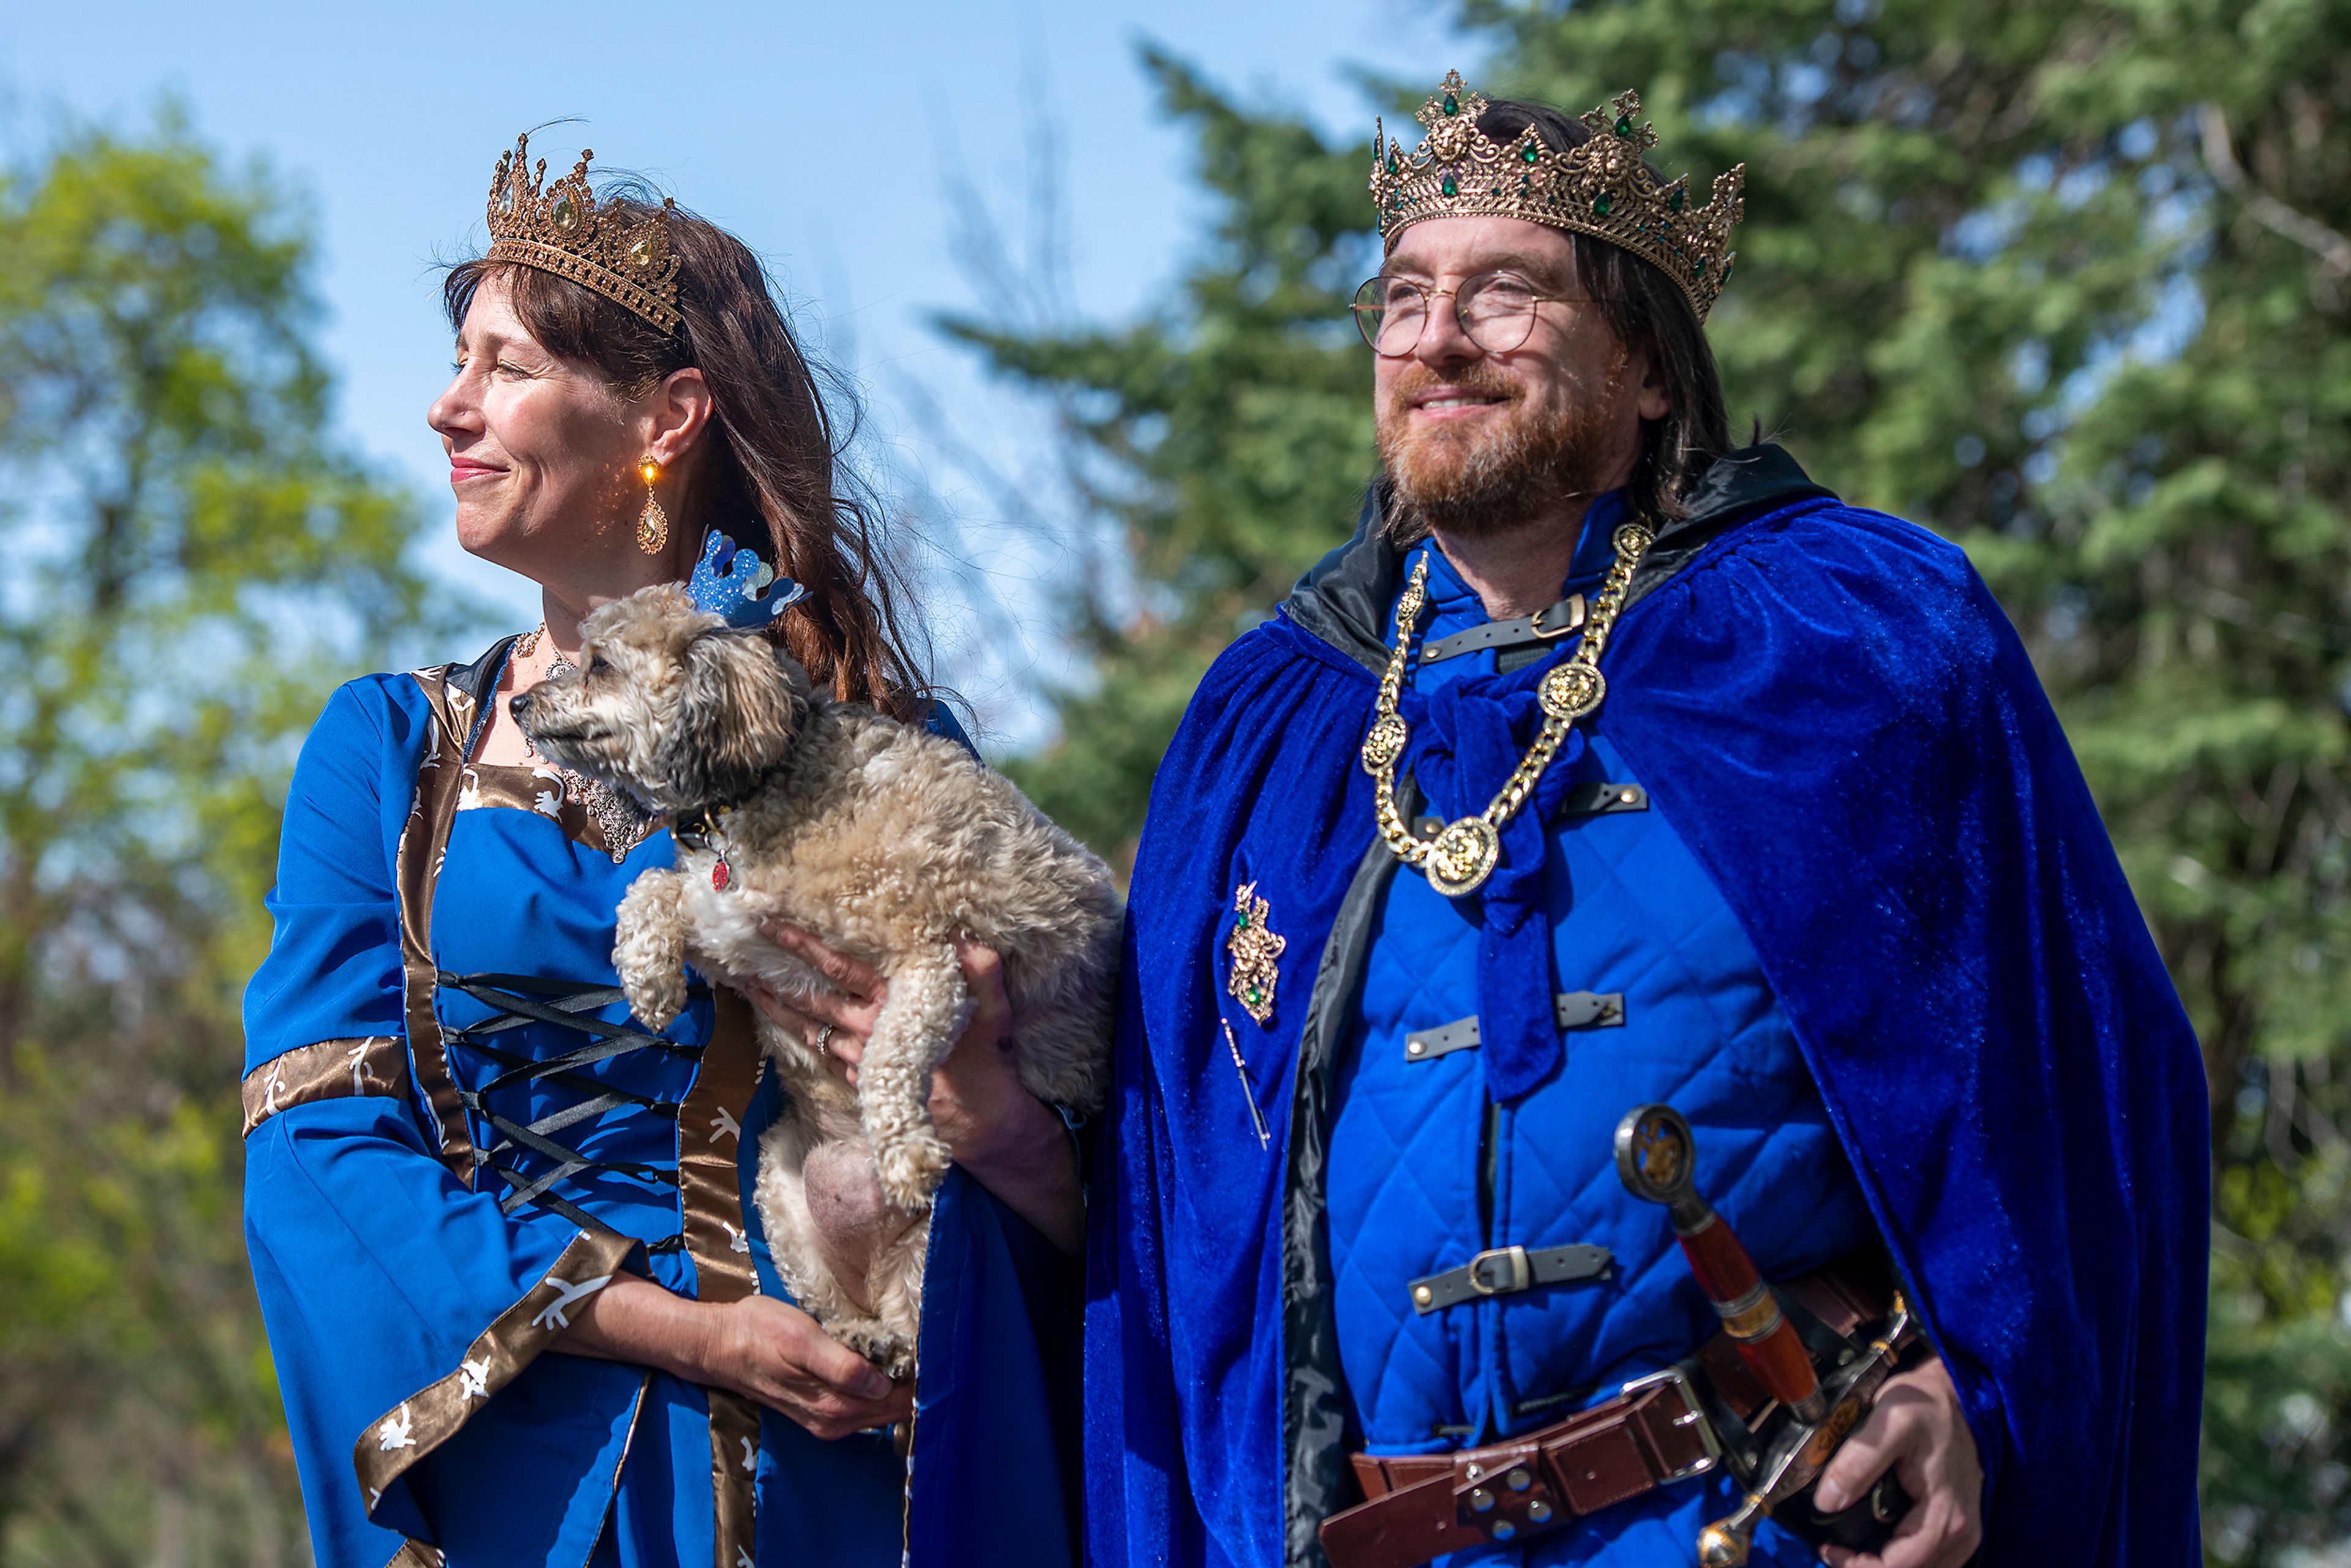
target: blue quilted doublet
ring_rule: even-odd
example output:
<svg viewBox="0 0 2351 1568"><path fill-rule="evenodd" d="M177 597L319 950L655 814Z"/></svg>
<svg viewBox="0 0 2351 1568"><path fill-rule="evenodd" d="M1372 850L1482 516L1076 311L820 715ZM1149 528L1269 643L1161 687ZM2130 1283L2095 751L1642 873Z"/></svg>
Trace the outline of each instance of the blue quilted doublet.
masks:
<svg viewBox="0 0 2351 1568"><path fill-rule="evenodd" d="M1699 1141L1699 1186L1734 1226L1768 1277L1787 1280L1876 1239L1876 1232L1787 1023L1735 918L1664 813L1648 809L1559 817L1551 826L1547 873L1555 991L1622 993L1622 1023L1568 1030L1562 1070L1513 1104L1493 1108L1486 1177L1489 1103L1478 1049L1408 1058L1406 1037L1477 1013L1478 901L1448 901L1409 869L1394 876L1371 941L1357 1024L1339 1061L1327 1202L1340 1350L1362 1441L1375 1453L1431 1453L1493 1440L1548 1424L1687 1354L1717 1327L1676 1246L1665 1211L1625 1194L1613 1167L1613 1129L1635 1104L1664 1100L1689 1117ZM1613 1563L1692 1562L1697 1528L1731 1508L1729 1482L1678 1485L1520 1546L1459 1554L1449 1563ZM1411 1304L1410 1281L1458 1267L1487 1248L1597 1243L1615 1255L1612 1278L1475 1300L1422 1315ZM1431 561L1432 640L1484 621L1480 602L1439 556ZM1604 708L1577 783L1639 784L1608 739ZM1810 1551L1772 1529L1757 1540L1757 1562L1811 1562ZM1493 667L1486 652L1420 668L1416 680L1430 684Z"/></svg>

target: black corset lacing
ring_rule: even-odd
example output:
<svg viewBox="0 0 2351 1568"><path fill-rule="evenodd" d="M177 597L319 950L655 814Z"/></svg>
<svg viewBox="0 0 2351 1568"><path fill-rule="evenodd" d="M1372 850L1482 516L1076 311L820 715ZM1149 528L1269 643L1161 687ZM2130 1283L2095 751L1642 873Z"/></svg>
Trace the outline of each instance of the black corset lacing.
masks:
<svg viewBox="0 0 2351 1568"><path fill-rule="evenodd" d="M463 1104L499 1135L500 1142L475 1153L475 1166L488 1166L509 1189L498 1202L507 1215L534 1203L592 1230L610 1228L551 1188L561 1181L609 1172L677 1187L677 1169L642 1162L596 1160L558 1142L549 1134L624 1105L674 1124L682 1106L608 1085L577 1070L639 1051L654 1050L698 1062L704 1049L586 1015L622 998L622 988L494 973L463 975L439 971L437 985L465 993L494 1009L491 1017L465 1028L446 1028L444 1039L465 1047L501 1069L477 1090L458 1089ZM486 1096L505 1087L543 1080L580 1092L589 1098L524 1125L490 1110ZM528 1058L492 1043L492 1037L534 1024L549 1024L586 1035L589 1042L550 1057ZM535 1177L517 1169L517 1151L528 1151L550 1163ZM646 1245L651 1252L674 1251L684 1245L683 1232ZM690 1000L709 997L709 987L697 983L687 989Z"/></svg>

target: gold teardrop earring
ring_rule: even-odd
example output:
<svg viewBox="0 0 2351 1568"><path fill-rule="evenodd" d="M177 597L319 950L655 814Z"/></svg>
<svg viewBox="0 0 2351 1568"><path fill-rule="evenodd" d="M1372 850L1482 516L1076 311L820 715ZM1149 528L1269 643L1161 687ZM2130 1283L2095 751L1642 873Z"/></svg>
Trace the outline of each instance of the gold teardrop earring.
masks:
<svg viewBox="0 0 2351 1568"><path fill-rule="evenodd" d="M636 540L641 552L650 556L660 554L666 546L668 535L668 518L655 495L653 487L661 474L660 464L649 455L641 464L640 472L646 486L645 500L637 523Z"/></svg>

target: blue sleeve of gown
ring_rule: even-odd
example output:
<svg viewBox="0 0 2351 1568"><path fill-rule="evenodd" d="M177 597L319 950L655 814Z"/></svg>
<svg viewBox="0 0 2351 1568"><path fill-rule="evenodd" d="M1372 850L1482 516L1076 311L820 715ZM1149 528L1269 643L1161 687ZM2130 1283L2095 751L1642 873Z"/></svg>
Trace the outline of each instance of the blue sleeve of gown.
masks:
<svg viewBox="0 0 2351 1568"><path fill-rule="evenodd" d="M412 1537L441 1544L452 1563L584 1561L606 1507L643 1376L636 1367L538 1353L563 1323L563 1288L609 1274L621 1249L556 1218L506 1217L491 1193L466 1187L434 1153L417 1107L405 1047L395 857L430 717L392 677L339 690L305 744L286 806L271 951L246 994L247 1070L296 1082L308 1054L389 1040L362 1084L281 1104L247 1136L245 1215L248 1244L319 1563L378 1568Z"/></svg>

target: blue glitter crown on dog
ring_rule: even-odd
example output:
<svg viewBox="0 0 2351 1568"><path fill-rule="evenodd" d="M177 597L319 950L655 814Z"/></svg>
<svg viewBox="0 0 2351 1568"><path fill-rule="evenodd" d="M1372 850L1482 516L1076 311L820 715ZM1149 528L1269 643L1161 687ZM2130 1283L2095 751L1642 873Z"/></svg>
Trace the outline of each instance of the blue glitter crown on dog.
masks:
<svg viewBox="0 0 2351 1568"><path fill-rule="evenodd" d="M784 610L807 596L807 589L790 579L778 577L769 564L716 528L709 532L688 584L689 597L698 609L719 615L731 628L759 631L772 624Z"/></svg>

